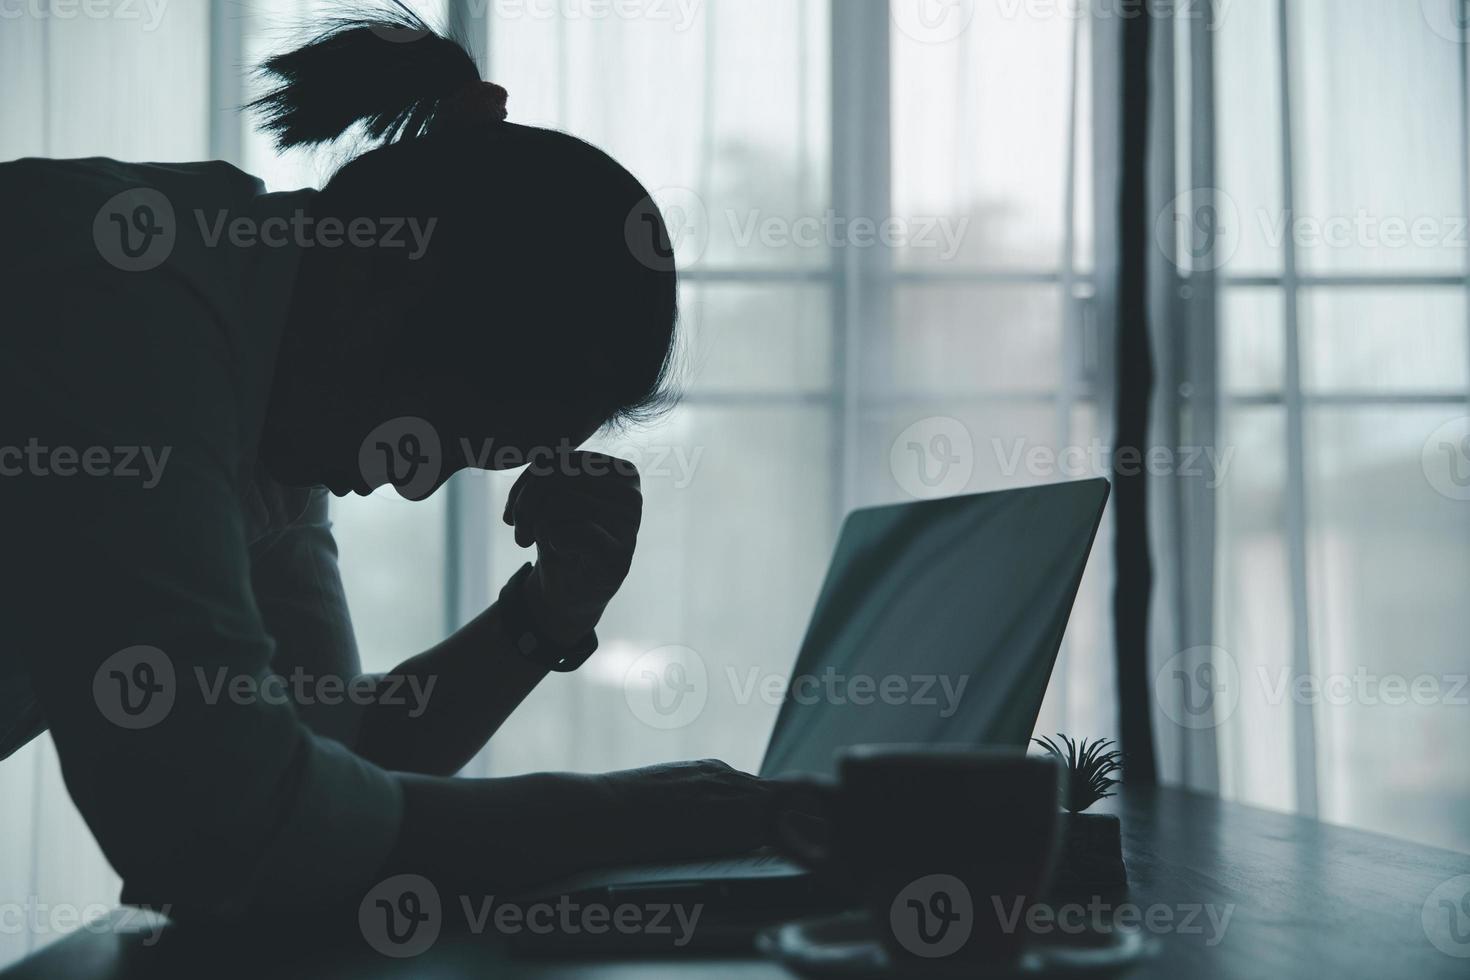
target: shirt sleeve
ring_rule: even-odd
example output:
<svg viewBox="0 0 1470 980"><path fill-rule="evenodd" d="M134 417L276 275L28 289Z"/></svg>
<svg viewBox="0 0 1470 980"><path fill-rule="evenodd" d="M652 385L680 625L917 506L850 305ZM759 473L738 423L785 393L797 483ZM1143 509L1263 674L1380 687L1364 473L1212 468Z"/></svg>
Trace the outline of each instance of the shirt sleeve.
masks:
<svg viewBox="0 0 1470 980"><path fill-rule="evenodd" d="M362 711L358 699L347 690L361 675L361 664L338 564L338 552L329 517L328 493L315 489L305 501L305 509L281 529L271 532L250 546L252 590L266 630L274 642L272 670L283 678L301 720L314 732L354 748Z"/></svg>
<svg viewBox="0 0 1470 980"><path fill-rule="evenodd" d="M108 858L124 879L123 901L160 908L175 916L230 920L253 912L355 901L371 884L395 843L403 806L397 780L333 741L314 735L265 682L274 650L250 587L250 569L236 487L225 465L185 446L117 446L84 429L52 425L43 440L50 446L106 447L166 461L155 484L146 476L29 476L0 482L0 509L8 529L6 564L25 570L0 601L0 616L21 653L54 737L68 790Z"/></svg>

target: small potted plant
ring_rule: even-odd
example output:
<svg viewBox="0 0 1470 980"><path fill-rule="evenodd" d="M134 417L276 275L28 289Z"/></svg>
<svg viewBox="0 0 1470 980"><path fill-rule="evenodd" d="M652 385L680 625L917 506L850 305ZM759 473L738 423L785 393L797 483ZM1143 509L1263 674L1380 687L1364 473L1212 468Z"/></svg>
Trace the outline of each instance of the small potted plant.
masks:
<svg viewBox="0 0 1470 980"><path fill-rule="evenodd" d="M1061 803L1064 809L1056 887L1058 891L1090 893L1123 888L1128 884L1123 861L1120 818L1112 814L1090 814L1083 812L1100 800L1114 795L1112 788L1119 783L1115 775L1122 770L1122 756L1109 739L1077 742L1059 733L1056 741L1048 737L1034 738L1034 742L1061 762L1063 769Z"/></svg>

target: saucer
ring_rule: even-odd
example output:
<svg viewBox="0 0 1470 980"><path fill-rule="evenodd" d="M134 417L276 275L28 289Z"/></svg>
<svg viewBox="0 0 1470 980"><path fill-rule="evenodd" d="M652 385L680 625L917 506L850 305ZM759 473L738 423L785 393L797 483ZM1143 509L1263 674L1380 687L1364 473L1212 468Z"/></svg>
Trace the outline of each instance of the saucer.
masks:
<svg viewBox="0 0 1470 980"><path fill-rule="evenodd" d="M1076 936L1038 937L1012 960L987 964L959 960L905 961L896 965L890 957L867 912L861 911L788 923L765 930L756 938L759 951L802 976L880 978L898 975L933 977L962 976L976 980L1009 980L1013 978L1081 977L1096 978L1119 975L1155 954L1157 941L1136 932L1089 933L1081 944Z"/></svg>

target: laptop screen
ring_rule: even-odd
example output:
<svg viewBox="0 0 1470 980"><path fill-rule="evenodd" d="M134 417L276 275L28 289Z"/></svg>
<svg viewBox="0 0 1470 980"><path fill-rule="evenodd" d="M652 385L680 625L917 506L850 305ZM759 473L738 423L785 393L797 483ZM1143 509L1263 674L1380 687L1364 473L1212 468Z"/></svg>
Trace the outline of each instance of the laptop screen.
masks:
<svg viewBox="0 0 1470 980"><path fill-rule="evenodd" d="M833 774L837 751L854 744L938 744L1024 746L1030 737L1109 491L1107 480L1090 481L906 504L854 512L845 522L766 752L760 775Z"/></svg>

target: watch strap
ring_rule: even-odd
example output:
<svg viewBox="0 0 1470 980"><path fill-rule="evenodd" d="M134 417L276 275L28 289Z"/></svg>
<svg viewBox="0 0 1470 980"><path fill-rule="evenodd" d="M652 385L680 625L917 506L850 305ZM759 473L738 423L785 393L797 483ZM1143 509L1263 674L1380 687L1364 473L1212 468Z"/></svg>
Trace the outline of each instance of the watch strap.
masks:
<svg viewBox="0 0 1470 980"><path fill-rule="evenodd" d="M578 669L597 650L599 642L595 629L571 646L562 645L550 639L536 624L530 612L525 593L526 581L533 572L533 565L527 562L511 578L501 590L497 603L497 608L511 644L527 660L552 672L569 673Z"/></svg>

